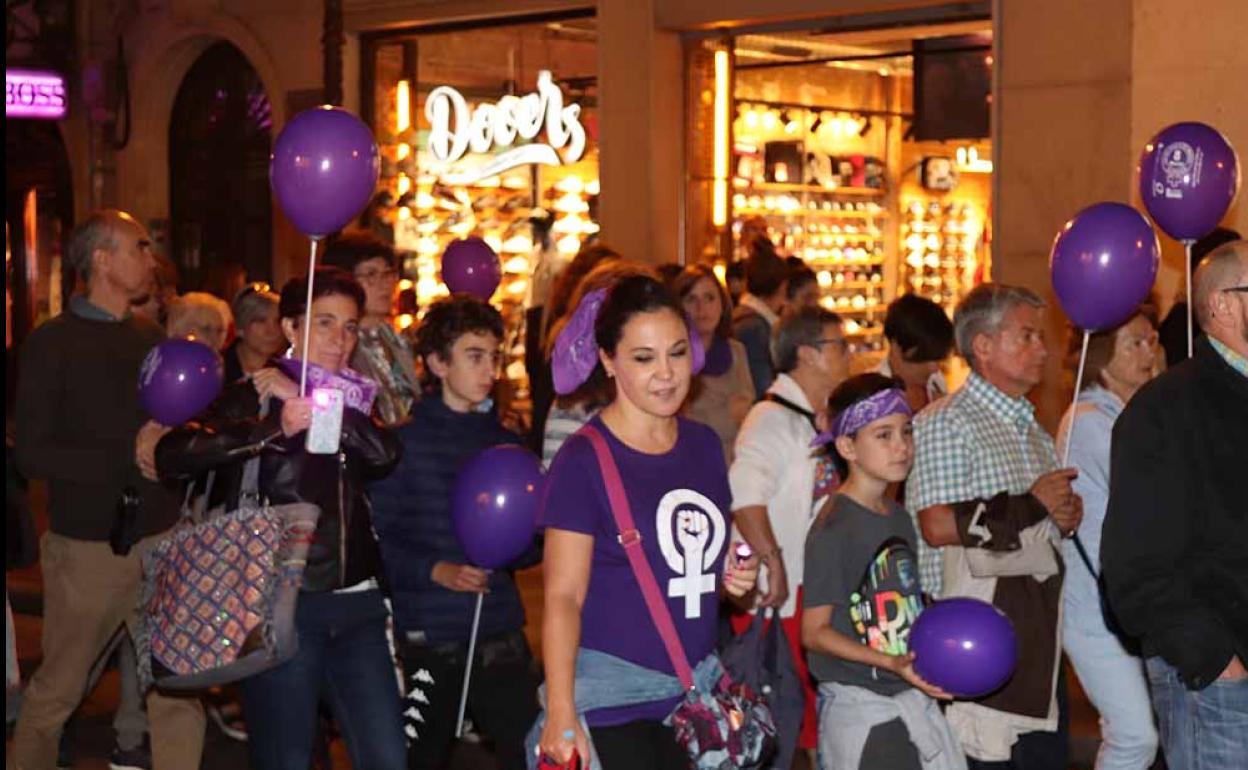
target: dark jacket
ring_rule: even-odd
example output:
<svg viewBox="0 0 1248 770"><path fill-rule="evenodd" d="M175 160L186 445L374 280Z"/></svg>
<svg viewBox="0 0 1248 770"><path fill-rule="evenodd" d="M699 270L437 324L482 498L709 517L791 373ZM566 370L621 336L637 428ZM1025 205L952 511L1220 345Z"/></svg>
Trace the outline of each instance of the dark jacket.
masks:
<svg viewBox="0 0 1248 770"><path fill-rule="evenodd" d="M260 452L259 493L271 503L312 502L321 512L304 575L303 591L327 591L349 586L380 575L380 554L372 528L370 509L364 488L365 481L386 476L398 462L400 450L397 439L369 417L349 408L344 410L341 446L337 455L311 455L304 450L305 432L284 438L280 428L281 402L274 398L266 416L260 419L259 397L248 380L228 385L203 418L167 433L157 446L156 459L160 476L185 480L201 478L210 470L216 470L210 505L224 504L228 511L238 507L243 467L247 459Z"/></svg>
<svg viewBox="0 0 1248 770"><path fill-rule="evenodd" d="M178 519L179 490L144 480L135 463L135 442L138 429L149 419L139 402L138 381L140 366L148 352L165 337L160 327L134 315L121 320L102 320L67 310L31 332L22 345L16 407L16 469L27 479L47 481L49 530L72 539L106 542L114 525L119 497L130 487L139 497L135 534L142 538L162 532ZM70 306L90 306L80 296Z"/></svg>
<svg viewBox="0 0 1248 770"><path fill-rule="evenodd" d="M760 314L748 306L739 306L734 309L732 323L732 331L734 338L741 342L746 349L748 366L755 391L755 398L760 399L765 395L775 378L774 364L771 355L771 342L773 330L770 323Z"/></svg>
<svg viewBox="0 0 1248 770"><path fill-rule="evenodd" d="M461 466L483 450L502 444L521 444L520 437L502 427L492 413L454 413L436 392L414 406L411 422L395 430L403 446L403 459L394 474L370 486L375 526L380 540L387 577L392 593L396 622L402 631L419 634L430 643L468 642L476 594L452 591L432 581L433 566L440 561L462 564L469 562L454 531L452 516L452 489ZM480 632L482 638L524 628L524 611L510 570L496 570L489 576L489 593L485 594ZM541 553L535 546L512 565L515 569L536 563Z"/></svg>
<svg viewBox="0 0 1248 770"><path fill-rule="evenodd" d="M1114 425L1111 454L1110 493L1100 554L1112 608L1124 630L1141 641L1144 656L1159 655L1175 668L1190 689L1201 689L1217 678L1234 655L1248 662L1248 416L1248 379L1234 370L1203 337L1196 341L1194 357L1150 382L1134 396Z"/></svg>

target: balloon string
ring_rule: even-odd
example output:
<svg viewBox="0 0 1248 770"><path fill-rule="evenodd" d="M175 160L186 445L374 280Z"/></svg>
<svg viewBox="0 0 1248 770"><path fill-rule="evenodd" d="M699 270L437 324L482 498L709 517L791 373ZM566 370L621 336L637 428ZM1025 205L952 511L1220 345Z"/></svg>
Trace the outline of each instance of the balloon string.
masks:
<svg viewBox="0 0 1248 770"><path fill-rule="evenodd" d="M306 397L306 390L308 366L311 321L314 284L313 280L316 263L317 248L319 239L313 237L310 241L310 250L309 265L307 277L307 288L305 314L303 326L303 342L301 355L300 398Z"/></svg>
<svg viewBox="0 0 1248 770"><path fill-rule="evenodd" d="M1193 337L1194 333L1193 314L1192 279L1192 257L1193 241L1188 239L1183 241L1185 252L1186 311L1187 333L1187 349L1189 359L1193 354Z"/></svg>
<svg viewBox="0 0 1248 770"><path fill-rule="evenodd" d="M455 733L456 738L462 737L466 705L469 688L483 602L484 594L478 592L475 608L462 688Z"/></svg>
<svg viewBox="0 0 1248 770"><path fill-rule="evenodd" d="M1075 388L1070 411L1070 419L1067 426L1066 436L1063 445L1061 461L1061 467L1067 467L1077 414L1077 407L1082 386L1090 337L1090 332L1084 329L1082 347L1075 384Z"/></svg>

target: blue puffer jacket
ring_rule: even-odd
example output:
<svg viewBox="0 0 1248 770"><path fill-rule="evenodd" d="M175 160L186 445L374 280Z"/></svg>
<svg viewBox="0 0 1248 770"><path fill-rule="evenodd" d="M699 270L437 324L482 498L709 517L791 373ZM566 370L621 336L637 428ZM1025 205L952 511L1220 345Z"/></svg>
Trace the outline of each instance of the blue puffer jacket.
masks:
<svg viewBox="0 0 1248 770"><path fill-rule="evenodd" d="M396 623L402 633L422 632L427 643L468 642L476 594L448 590L433 581L430 573L437 562L467 563L467 559L455 535L451 515L451 495L456 476L462 465L484 449L501 444L521 444L521 438L501 426L493 413L455 413L435 394L420 400L413 409L411 422L395 430L404 448L401 462L387 478L370 486L374 524L381 547L383 563L392 591ZM510 570L496 570L491 574L481 616L480 638L522 629L525 614ZM535 546L517 560L513 568L528 566L540 560L540 549Z"/></svg>

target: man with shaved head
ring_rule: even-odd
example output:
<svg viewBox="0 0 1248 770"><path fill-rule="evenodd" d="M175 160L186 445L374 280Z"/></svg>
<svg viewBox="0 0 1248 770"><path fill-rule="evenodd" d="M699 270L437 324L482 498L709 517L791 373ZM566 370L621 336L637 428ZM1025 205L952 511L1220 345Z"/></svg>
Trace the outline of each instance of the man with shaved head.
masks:
<svg viewBox="0 0 1248 770"><path fill-rule="evenodd" d="M1194 276L1193 305L1204 333L1196 342L1194 356L1141 388L1115 424L1111 453L1110 494L1101 550L1104 576L1113 613L1125 632L1141 641L1167 763L1171 770L1201 770L1242 766L1248 754L1248 505L1248 241L1238 240L1217 248L1201 262Z"/></svg>
<svg viewBox="0 0 1248 770"><path fill-rule="evenodd" d="M156 483L153 453L156 442L167 429L146 419L138 400L137 382L141 361L164 336L158 325L130 313L131 304L152 291L154 264L149 233L130 215L115 209L93 213L72 232L66 259L85 284L85 293L72 297L67 310L31 332L20 353L16 415L16 459L23 476L47 482L49 528L41 542L44 601L41 664L26 688L7 766L27 770L47 770L55 766L61 727L82 699L92 664L130 620L138 601L141 574L140 557L179 516L178 493ZM153 756L113 756L112 767L199 768L204 728L204 712L195 698L165 696L153 690L147 697Z"/></svg>

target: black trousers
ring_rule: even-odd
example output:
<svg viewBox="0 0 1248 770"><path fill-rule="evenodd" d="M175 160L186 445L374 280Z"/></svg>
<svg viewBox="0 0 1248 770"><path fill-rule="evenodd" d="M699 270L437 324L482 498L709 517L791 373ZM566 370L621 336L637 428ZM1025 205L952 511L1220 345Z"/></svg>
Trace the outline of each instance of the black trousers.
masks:
<svg viewBox="0 0 1248 770"><path fill-rule="evenodd" d="M466 712L476 726L492 743L501 770L523 770L526 766L523 745L525 736L538 715L536 692L539 681L531 654L522 632L514 631L477 642ZM454 732L467 655L467 644L427 645L406 643L400 648L405 680L404 727L408 740L408 767L412 770L441 770L448 767L455 739Z"/></svg>
<svg viewBox="0 0 1248 770"><path fill-rule="evenodd" d="M1056 732L1035 731L1022 734L1012 748L1010 761L987 762L968 757L968 770L1066 770L1069 765L1069 713L1066 680L1066 668L1064 662L1058 676L1056 695L1059 712Z"/></svg>
<svg viewBox="0 0 1248 770"><path fill-rule="evenodd" d="M590 728L593 743L604 770L688 770L690 762L686 753L676 741L673 729L657 721L637 721L616 726Z"/></svg>

